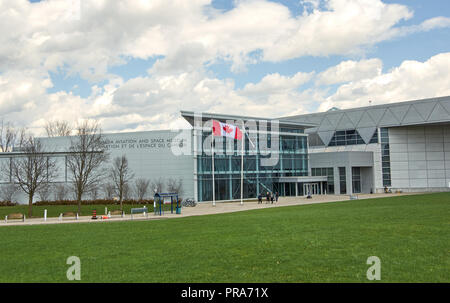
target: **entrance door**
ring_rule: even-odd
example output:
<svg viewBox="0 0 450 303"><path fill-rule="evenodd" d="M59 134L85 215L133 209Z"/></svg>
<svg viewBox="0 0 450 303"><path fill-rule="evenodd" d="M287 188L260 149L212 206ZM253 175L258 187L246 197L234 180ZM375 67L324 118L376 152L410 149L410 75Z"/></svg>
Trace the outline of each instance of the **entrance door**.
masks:
<svg viewBox="0 0 450 303"><path fill-rule="evenodd" d="M319 184L317 183L304 183L303 186L303 195L309 195L307 194L316 195L321 194Z"/></svg>

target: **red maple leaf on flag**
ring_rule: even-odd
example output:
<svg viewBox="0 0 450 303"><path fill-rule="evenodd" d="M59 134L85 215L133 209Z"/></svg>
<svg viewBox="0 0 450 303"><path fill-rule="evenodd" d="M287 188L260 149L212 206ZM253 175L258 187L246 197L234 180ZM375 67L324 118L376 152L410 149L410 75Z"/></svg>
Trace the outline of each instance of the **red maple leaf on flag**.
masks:
<svg viewBox="0 0 450 303"><path fill-rule="evenodd" d="M227 133L231 133L233 130L233 128L231 128L227 125L226 124L223 128L223 130Z"/></svg>

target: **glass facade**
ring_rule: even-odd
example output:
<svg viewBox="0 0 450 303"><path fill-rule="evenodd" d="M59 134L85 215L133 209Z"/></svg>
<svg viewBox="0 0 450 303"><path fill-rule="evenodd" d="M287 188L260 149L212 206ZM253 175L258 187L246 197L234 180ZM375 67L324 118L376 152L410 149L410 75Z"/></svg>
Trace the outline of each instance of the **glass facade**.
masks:
<svg viewBox="0 0 450 303"><path fill-rule="evenodd" d="M332 166L331 168L311 168L311 175L314 176L327 176L327 180L326 189L327 194L334 194L334 174Z"/></svg>
<svg viewBox="0 0 450 303"><path fill-rule="evenodd" d="M365 144L364 140L361 137L357 131L357 130L353 129L352 130L338 131L335 132L328 146L339 146L348 145Z"/></svg>
<svg viewBox="0 0 450 303"><path fill-rule="evenodd" d="M378 130L375 130L375 131L370 141L369 140L369 144L374 143L378 143Z"/></svg>
<svg viewBox="0 0 450 303"><path fill-rule="evenodd" d="M339 171L340 189L340 194L346 194L346 171L345 167L339 167Z"/></svg>
<svg viewBox="0 0 450 303"><path fill-rule="evenodd" d="M352 129L350 130L336 131L330 141L328 146L344 146L349 145L366 144L356 129ZM312 133L309 138L310 142L310 146L322 146L324 145L317 133ZM376 130L368 144L374 143L378 143L378 133Z"/></svg>
<svg viewBox="0 0 450 303"><path fill-rule="evenodd" d="M391 179L390 158L390 154L389 137L388 128L380 128L381 146L382 171L383 187L385 186L390 187L391 185Z"/></svg>
<svg viewBox="0 0 450 303"><path fill-rule="evenodd" d="M352 167L352 189L353 193L361 193L361 176L360 167Z"/></svg>
<svg viewBox="0 0 450 303"><path fill-rule="evenodd" d="M267 191L272 192L278 192L281 196L295 194L295 185L285 184L278 183L278 178L288 176L307 176L308 172L307 143L307 136L302 135L303 130L298 130L279 128L284 134L279 135L279 148L270 155L264 155L267 150L262 153L259 148L260 133L251 133L252 142L255 148L251 147L247 134L245 136L243 198L256 198L259 193L264 195ZM237 140L214 137L214 166L215 200L228 200L241 199L241 145ZM196 158L197 164L197 179L198 201L209 201L213 200L212 171L212 161L211 150L206 147L211 139L211 132L205 131L197 137L201 139L202 150ZM269 157L277 157L279 161L275 161L274 165L264 167L262 160ZM267 149L271 148L273 138L268 133L267 138Z"/></svg>

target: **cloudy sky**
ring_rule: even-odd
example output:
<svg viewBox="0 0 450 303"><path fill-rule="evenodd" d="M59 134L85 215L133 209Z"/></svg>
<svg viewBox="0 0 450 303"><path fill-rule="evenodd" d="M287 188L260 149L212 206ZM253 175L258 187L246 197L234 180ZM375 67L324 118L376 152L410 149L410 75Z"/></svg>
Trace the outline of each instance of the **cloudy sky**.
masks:
<svg viewBox="0 0 450 303"><path fill-rule="evenodd" d="M273 117L278 117L326 110L334 106L344 108L391 102L450 95L450 0L171 0L0 0L0 117L19 126L26 126L41 135L46 121L59 119L74 122L80 119L91 118L100 120L105 131L134 131L188 127L178 112L184 110Z"/></svg>

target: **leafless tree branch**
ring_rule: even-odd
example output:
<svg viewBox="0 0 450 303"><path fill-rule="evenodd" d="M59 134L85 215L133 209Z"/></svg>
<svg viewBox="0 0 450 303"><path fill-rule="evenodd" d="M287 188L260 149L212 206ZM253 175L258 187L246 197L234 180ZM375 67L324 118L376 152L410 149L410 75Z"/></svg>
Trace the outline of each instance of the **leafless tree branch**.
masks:
<svg viewBox="0 0 450 303"><path fill-rule="evenodd" d="M134 175L129 167L127 156L123 155L121 157L117 157L113 159L113 164L110 170L110 177L114 183L116 192L119 198L120 206L120 210L123 210L122 203L124 196L124 190L126 190L128 196L129 192L129 187L128 185L130 181L134 176Z"/></svg>
<svg viewBox="0 0 450 303"><path fill-rule="evenodd" d="M100 183L107 173L105 169L102 168L102 164L108 159L108 154L105 150L104 138L99 123L96 121L85 121L76 126L75 135L71 137L71 144L69 150L70 154L67 158L67 164L71 182L72 182L78 204L78 211L81 212L81 203L83 195L95 186Z"/></svg>
<svg viewBox="0 0 450 303"><path fill-rule="evenodd" d="M73 129L69 123L70 122L64 121L48 121L45 126L45 129L48 137L69 136L70 136L73 130Z"/></svg>
<svg viewBox="0 0 450 303"><path fill-rule="evenodd" d="M29 201L29 207L28 216L32 217L32 205L34 196L36 193L56 176L56 161L44 153L42 143L29 134L23 142L21 149L22 155L14 158L10 161L9 166L2 169L5 171L12 177L12 181L18 184L19 188L28 195Z"/></svg>
<svg viewBox="0 0 450 303"><path fill-rule="evenodd" d="M150 185L150 180L142 178L135 179L134 186L137 197L139 201L142 201L147 193Z"/></svg>

